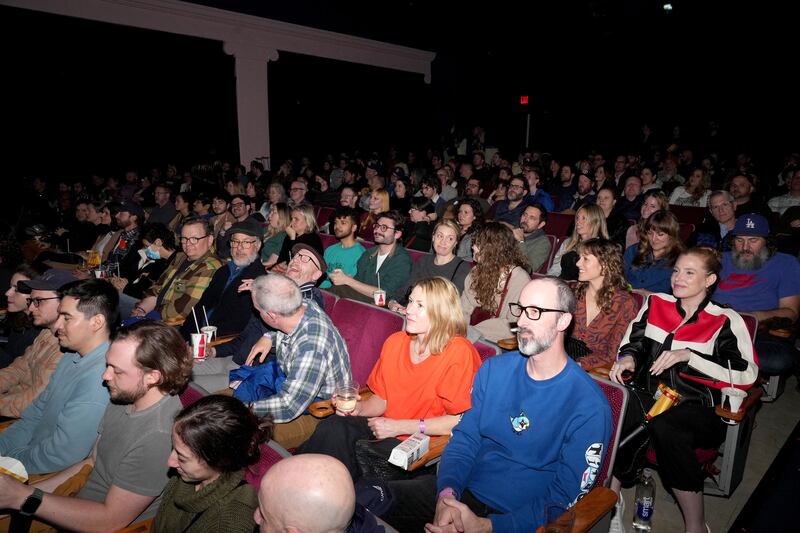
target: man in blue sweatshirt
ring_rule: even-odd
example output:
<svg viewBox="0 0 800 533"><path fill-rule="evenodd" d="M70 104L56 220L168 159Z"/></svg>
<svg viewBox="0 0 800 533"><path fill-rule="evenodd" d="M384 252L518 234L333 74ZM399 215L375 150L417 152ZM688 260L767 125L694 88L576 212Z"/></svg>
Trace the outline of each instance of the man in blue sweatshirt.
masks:
<svg viewBox="0 0 800 533"><path fill-rule="evenodd" d="M575 310L575 297L564 281L553 278L539 278L530 282L522 292L518 303L510 303L513 315L519 315L518 332L519 351L491 358L478 371L473 384L472 407L454 429L452 437L443 454L438 476L389 483L396 506L386 521L401 531L416 530L428 521L426 530L433 533L463 526L463 531L496 531L531 532L544 523L544 504L551 502L571 505L591 490L607 449L612 427L611 411L605 396L589 375L570 359L564 350L564 336Z"/></svg>
<svg viewBox="0 0 800 533"><path fill-rule="evenodd" d="M21 461L30 475L59 471L87 457L96 439L97 429L110 398L101 378L106 366L105 355L109 345L109 335L119 321L117 290L105 280L91 279L66 284L59 289L60 303L58 309L59 316L54 327L61 347L66 350L44 391L22 413L22 417L0 436L0 455L13 457ZM25 283L33 289L47 288L35 279Z"/></svg>

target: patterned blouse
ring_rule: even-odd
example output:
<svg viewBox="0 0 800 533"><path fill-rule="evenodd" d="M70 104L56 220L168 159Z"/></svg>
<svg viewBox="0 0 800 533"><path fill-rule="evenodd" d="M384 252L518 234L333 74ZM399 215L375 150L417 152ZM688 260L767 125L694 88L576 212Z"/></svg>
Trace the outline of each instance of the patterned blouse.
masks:
<svg viewBox="0 0 800 533"><path fill-rule="evenodd" d="M590 324L586 324L586 295L578 299L574 323L573 337L584 342L592 352L578 360L583 370L588 370L613 363L616 358L620 343L629 325L635 318L639 309L637 302L629 292L623 291L617 291L614 296L612 308L608 314L601 309Z"/></svg>

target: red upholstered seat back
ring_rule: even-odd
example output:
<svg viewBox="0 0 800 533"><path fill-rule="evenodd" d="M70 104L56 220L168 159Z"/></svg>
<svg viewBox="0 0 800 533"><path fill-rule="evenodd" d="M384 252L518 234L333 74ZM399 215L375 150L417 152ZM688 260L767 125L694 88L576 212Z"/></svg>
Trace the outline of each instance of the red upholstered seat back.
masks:
<svg viewBox="0 0 800 533"><path fill-rule="evenodd" d="M268 470L275 464L284 458L289 457L291 454L274 441L261 444L259 461L245 469L245 480L258 491L261 480Z"/></svg>
<svg viewBox="0 0 800 533"><path fill-rule="evenodd" d="M181 392L179 396L181 403L184 408L191 405L201 398L210 394L204 388L192 382L189 382L183 392Z"/></svg>
<svg viewBox="0 0 800 533"><path fill-rule="evenodd" d="M427 255L431 255L431 253L429 252L424 252L416 250L406 248L406 250L411 257L413 261L415 263L423 257Z"/></svg>
<svg viewBox="0 0 800 533"><path fill-rule="evenodd" d="M331 207L320 207L316 215L316 221L319 228L321 228L330 221L330 217L335 213L335 209Z"/></svg>
<svg viewBox="0 0 800 533"><path fill-rule="evenodd" d="M324 250L331 246L337 242L337 240L335 236L331 234L326 234L320 233L319 236L321 240Z"/></svg>
<svg viewBox="0 0 800 533"><path fill-rule="evenodd" d="M554 236L561 240L568 236L567 231L574 222L574 214L553 213L549 213L545 229L546 233Z"/></svg>
<svg viewBox="0 0 800 533"><path fill-rule="evenodd" d="M370 372L379 358L383 344L388 336L403 329L404 317L390 311L345 298L341 298L336 303L330 317L348 346L352 374L354 381L360 385L365 385Z"/></svg>
<svg viewBox="0 0 800 533"><path fill-rule="evenodd" d="M499 347L485 343L486 342L477 341L473 343L482 361L483 362L499 353Z"/></svg>
<svg viewBox="0 0 800 533"><path fill-rule="evenodd" d="M325 290L320 290L323 298L325 311L330 317L332 313L335 305L339 298L335 295Z"/></svg>
<svg viewBox="0 0 800 533"><path fill-rule="evenodd" d="M547 259L541 266L538 270L538 273L542 274L546 274L549 269L552 265L555 254L557 250L558 238L554 235L548 233L547 237L550 242L551 248Z"/></svg>
<svg viewBox="0 0 800 533"><path fill-rule="evenodd" d="M607 380L592 376L608 399L612 414L612 432L609 447L604 457L603 462L599 471L595 482L596 486L607 486L613 466L620 437L619 433L622 427L626 409L628 392L625 387Z"/></svg>

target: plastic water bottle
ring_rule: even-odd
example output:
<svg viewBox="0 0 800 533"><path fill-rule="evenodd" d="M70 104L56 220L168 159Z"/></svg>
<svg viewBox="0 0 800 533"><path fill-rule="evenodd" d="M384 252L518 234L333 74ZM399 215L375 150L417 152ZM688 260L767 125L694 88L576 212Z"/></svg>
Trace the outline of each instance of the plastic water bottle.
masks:
<svg viewBox="0 0 800 533"><path fill-rule="evenodd" d="M636 488L635 497L635 511L633 523L633 529L638 532L651 530L651 523L654 511L655 489L655 482L652 476L652 470L645 468L642 477Z"/></svg>

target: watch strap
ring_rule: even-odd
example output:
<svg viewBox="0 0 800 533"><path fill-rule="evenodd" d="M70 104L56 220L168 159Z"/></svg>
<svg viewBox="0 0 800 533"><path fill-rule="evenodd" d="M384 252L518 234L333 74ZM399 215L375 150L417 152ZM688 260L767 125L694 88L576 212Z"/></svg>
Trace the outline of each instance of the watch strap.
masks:
<svg viewBox="0 0 800 533"><path fill-rule="evenodd" d="M34 488L33 492L25 501L20 508L19 513L24 516L29 517L35 514L42 502L44 494L42 490L38 488Z"/></svg>

